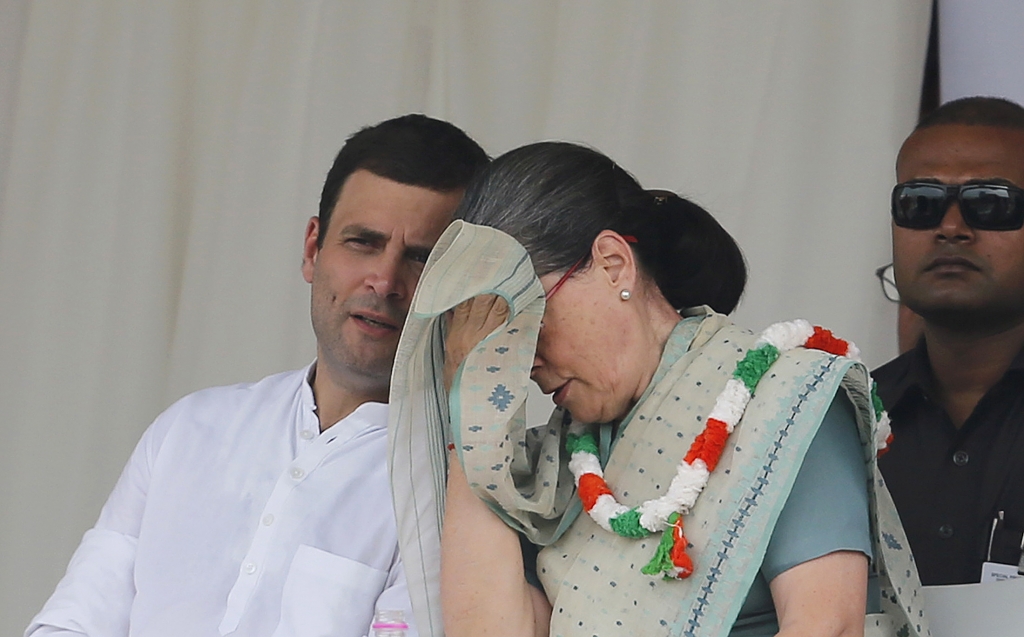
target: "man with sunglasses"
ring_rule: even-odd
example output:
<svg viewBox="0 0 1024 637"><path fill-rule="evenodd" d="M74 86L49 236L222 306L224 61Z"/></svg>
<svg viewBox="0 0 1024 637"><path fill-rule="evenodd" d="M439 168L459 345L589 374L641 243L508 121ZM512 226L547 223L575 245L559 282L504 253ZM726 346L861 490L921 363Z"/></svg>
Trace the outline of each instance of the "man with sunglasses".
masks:
<svg viewBox="0 0 1024 637"><path fill-rule="evenodd" d="M994 580L1017 573L1024 527L1024 215L1024 107L999 98L971 97L947 103L922 120L903 145L897 159L897 183L891 198L894 275L901 302L923 318L923 334L915 347L874 372L879 393L892 418L895 441L879 464L902 518L924 585L955 584Z"/></svg>

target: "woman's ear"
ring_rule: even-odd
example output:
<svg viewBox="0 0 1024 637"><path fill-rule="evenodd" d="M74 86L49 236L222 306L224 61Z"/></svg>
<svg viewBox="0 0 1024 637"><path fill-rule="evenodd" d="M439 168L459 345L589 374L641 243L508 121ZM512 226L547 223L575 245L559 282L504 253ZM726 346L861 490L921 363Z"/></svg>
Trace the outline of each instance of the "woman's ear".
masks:
<svg viewBox="0 0 1024 637"><path fill-rule="evenodd" d="M609 285L619 291L624 290L634 290L637 279L637 264L634 254L627 241L619 234L611 230L603 230L595 239L592 245L592 256L593 266L598 268L598 273L603 275Z"/></svg>

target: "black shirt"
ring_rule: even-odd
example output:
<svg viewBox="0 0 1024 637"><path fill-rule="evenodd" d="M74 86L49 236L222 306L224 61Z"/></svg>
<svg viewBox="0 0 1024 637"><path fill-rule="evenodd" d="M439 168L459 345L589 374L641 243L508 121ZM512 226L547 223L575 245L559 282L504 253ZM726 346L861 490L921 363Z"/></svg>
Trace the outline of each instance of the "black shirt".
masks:
<svg viewBox="0 0 1024 637"><path fill-rule="evenodd" d="M917 347L873 372L880 396L892 420L894 439L889 451L878 463L894 500L917 563L923 585L978 583L983 563L988 560L1008 564L1018 564L1024 527L1024 350L1018 353L1003 377L984 396L958 431L943 409L929 398L931 371L923 338Z"/></svg>

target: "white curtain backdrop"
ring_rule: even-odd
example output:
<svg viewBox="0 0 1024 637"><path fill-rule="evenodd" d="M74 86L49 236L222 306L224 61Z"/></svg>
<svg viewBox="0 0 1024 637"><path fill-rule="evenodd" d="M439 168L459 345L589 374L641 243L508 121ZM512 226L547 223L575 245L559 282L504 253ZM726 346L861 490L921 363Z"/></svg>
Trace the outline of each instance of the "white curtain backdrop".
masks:
<svg viewBox="0 0 1024 637"><path fill-rule="evenodd" d="M460 124L494 155L532 140L555 138L583 141L610 154L649 186L675 189L710 208L743 246L753 275L737 320L756 330L775 320L803 315L857 341L873 366L895 354L894 309L882 298L872 270L890 260L887 201L896 149L915 122L931 5L928 0L736 0L536 1L410 0L276 2L272 0L116 1L0 0L0 471L0 635L18 635L55 585L81 535L92 523L140 433L160 410L185 393L204 386L242 381L307 363L315 350L308 317L308 291L299 272L303 223L315 212L322 179L345 137L361 125L419 110Z"/></svg>
<svg viewBox="0 0 1024 637"><path fill-rule="evenodd" d="M968 96L983 95L1004 97L1024 105L1024 3L1019 0L939 0L940 97L942 102Z"/></svg>

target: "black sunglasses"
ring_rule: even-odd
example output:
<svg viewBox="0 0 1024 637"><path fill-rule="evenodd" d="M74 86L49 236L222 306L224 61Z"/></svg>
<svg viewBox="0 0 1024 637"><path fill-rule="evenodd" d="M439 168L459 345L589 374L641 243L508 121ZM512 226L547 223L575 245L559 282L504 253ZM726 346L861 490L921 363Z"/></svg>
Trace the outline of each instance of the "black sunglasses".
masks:
<svg viewBox="0 0 1024 637"><path fill-rule="evenodd" d="M1024 224L1024 190L1014 186L995 183L972 183L957 185L912 181L896 185L892 192L891 211L894 223L899 227L915 229L929 229L939 226L951 202L957 200L963 220L973 229L1002 231L1020 229Z"/></svg>

